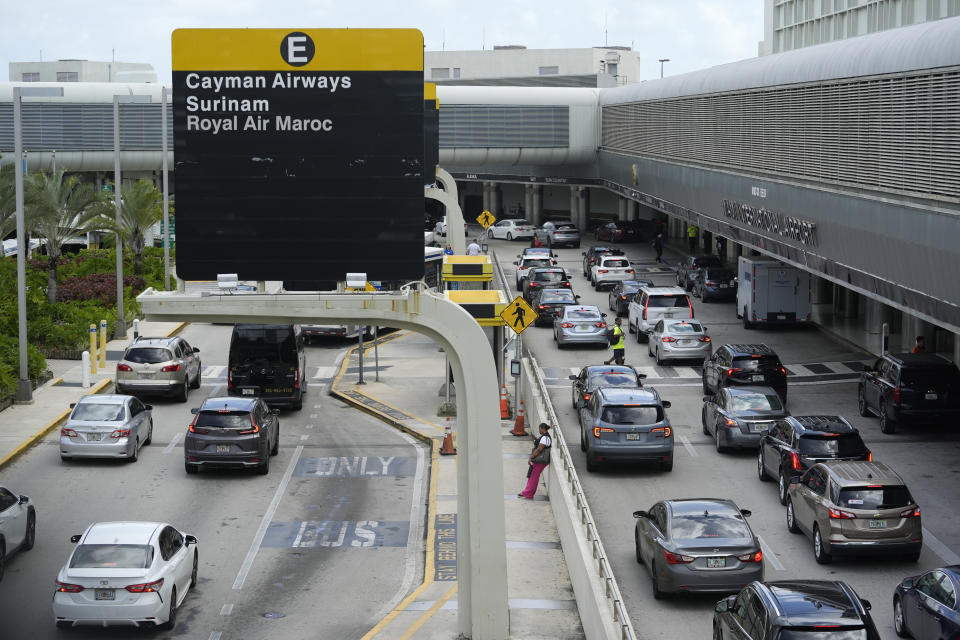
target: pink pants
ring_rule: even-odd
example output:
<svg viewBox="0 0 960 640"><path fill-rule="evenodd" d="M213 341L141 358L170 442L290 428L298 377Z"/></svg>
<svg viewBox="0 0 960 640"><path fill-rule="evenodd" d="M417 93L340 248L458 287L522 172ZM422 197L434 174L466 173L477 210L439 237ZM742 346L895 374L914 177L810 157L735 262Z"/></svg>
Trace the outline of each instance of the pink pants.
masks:
<svg viewBox="0 0 960 640"><path fill-rule="evenodd" d="M541 474L547 465L547 463L532 463L532 470L525 489L521 493L525 498L532 499L536 492Z"/></svg>

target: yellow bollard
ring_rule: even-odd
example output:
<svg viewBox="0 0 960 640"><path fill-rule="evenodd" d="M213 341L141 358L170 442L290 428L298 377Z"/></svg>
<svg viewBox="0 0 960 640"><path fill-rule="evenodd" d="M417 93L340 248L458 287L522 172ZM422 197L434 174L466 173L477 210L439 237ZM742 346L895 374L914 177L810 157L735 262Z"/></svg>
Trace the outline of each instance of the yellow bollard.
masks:
<svg viewBox="0 0 960 640"><path fill-rule="evenodd" d="M99 356L100 368L106 369L106 356L107 334L107 320L101 320L100 325L100 347Z"/></svg>
<svg viewBox="0 0 960 640"><path fill-rule="evenodd" d="M96 341L97 333L95 324L90 324L89 332L90 340L90 352L91 356L90 361L90 370L91 374L97 374L97 363L96 352L97 345Z"/></svg>

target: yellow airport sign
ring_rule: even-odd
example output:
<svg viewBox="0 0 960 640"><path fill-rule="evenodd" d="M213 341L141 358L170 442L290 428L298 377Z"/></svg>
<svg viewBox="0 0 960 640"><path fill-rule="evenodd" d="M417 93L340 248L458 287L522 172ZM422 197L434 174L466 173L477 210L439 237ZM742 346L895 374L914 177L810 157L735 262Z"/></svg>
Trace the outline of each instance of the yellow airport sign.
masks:
<svg viewBox="0 0 960 640"><path fill-rule="evenodd" d="M503 326L502 314L507 305L506 297L501 290L491 289L493 290L450 290L443 292L446 298L462 307L482 326Z"/></svg>
<svg viewBox="0 0 960 640"><path fill-rule="evenodd" d="M484 210L476 219L479 224L486 230L496 222L497 218L488 210Z"/></svg>
<svg viewBox="0 0 960 640"><path fill-rule="evenodd" d="M510 302L500 315L505 325L513 329L516 333L520 334L535 323L538 313L520 296L518 296Z"/></svg>
<svg viewBox="0 0 960 640"><path fill-rule="evenodd" d="M484 255L478 256L444 255L442 269L443 280L455 282L492 282L493 276L492 262L489 256Z"/></svg>

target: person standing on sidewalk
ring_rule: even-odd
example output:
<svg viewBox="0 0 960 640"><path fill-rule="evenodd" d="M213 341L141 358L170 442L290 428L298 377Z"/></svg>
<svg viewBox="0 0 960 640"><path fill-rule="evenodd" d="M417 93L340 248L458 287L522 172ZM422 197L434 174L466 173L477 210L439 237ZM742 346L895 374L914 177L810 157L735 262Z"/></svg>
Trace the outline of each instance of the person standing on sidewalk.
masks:
<svg viewBox="0 0 960 640"><path fill-rule="evenodd" d="M656 263L663 263L662 256L664 246L664 242L662 233L658 233L656 237L653 242L653 246L656 252Z"/></svg>
<svg viewBox="0 0 960 640"><path fill-rule="evenodd" d="M622 329L622 318L618 316L615 320L615 324L612 330L615 340L612 344L613 352L613 356L608 360L604 363L608 365L615 360L618 365L623 365L625 360L625 335Z"/></svg>
<svg viewBox="0 0 960 640"><path fill-rule="evenodd" d="M481 252L481 247L478 243L476 237L467 247L467 256L479 256Z"/></svg>
<svg viewBox="0 0 960 640"><path fill-rule="evenodd" d="M687 233L689 245L689 250L691 254L695 253L696 251L698 229L695 225L691 224L687 228Z"/></svg>
<svg viewBox="0 0 960 640"><path fill-rule="evenodd" d="M528 462L527 484L524 490L517 496L523 498L532 500L536 492L541 474L550 461L550 449L552 445L552 439L549 435L549 425L546 423L540 423L539 428L539 436L535 438L535 445L529 457Z"/></svg>

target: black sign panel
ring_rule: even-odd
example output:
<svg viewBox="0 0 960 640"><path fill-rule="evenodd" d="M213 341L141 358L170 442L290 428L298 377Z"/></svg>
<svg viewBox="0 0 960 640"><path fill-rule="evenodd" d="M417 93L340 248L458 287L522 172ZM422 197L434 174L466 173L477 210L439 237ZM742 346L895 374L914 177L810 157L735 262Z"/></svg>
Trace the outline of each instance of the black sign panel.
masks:
<svg viewBox="0 0 960 640"><path fill-rule="evenodd" d="M177 272L183 279L214 279L218 273L236 273L243 280L343 280L347 272L364 272L370 280L418 279L423 276L422 230L424 154L422 36L414 30L179 30L174 33L174 127L178 233Z"/></svg>
<svg viewBox="0 0 960 640"><path fill-rule="evenodd" d="M424 183L429 185L435 182L435 170L439 163L439 106L436 97L436 85L428 82L425 86L424 119L424 128L425 162Z"/></svg>

